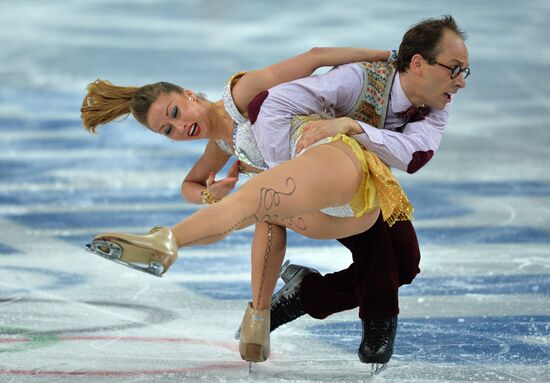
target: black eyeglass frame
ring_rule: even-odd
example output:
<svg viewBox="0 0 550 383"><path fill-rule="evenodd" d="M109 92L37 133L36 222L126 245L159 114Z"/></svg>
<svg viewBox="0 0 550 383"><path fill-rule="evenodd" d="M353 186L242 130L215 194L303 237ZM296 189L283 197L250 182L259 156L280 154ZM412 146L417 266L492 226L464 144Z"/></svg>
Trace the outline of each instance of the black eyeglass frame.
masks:
<svg viewBox="0 0 550 383"><path fill-rule="evenodd" d="M460 66L450 67L441 63L434 59L428 57L424 59L426 59L431 65L437 64L451 71L451 79L455 79L462 73L464 73L463 78L465 79L469 76L471 71L469 67L469 66L465 68L461 68Z"/></svg>

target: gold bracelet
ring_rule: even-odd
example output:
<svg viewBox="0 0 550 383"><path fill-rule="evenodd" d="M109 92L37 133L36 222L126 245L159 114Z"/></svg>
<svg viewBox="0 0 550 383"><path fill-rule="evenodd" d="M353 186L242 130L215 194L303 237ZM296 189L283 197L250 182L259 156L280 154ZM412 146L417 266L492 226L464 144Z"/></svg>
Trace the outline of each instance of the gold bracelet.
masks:
<svg viewBox="0 0 550 383"><path fill-rule="evenodd" d="M200 192L202 203L205 204L213 204L219 202L220 200L211 195L209 191L206 189L205 189Z"/></svg>

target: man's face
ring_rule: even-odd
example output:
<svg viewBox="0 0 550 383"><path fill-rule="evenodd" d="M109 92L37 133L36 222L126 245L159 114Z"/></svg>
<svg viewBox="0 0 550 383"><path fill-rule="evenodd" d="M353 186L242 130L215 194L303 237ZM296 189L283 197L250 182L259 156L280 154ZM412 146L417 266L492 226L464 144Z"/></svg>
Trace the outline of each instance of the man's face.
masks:
<svg viewBox="0 0 550 383"><path fill-rule="evenodd" d="M450 30L445 30L440 43L440 52L437 56L432 58L438 63L434 63L425 57L425 65L422 74L422 97L425 105L437 109L443 109L453 96L460 89L465 87L465 82L464 73L459 74L456 78L451 79L451 70L445 67L454 68L458 66L465 69L469 65L468 56L468 51L462 38Z"/></svg>

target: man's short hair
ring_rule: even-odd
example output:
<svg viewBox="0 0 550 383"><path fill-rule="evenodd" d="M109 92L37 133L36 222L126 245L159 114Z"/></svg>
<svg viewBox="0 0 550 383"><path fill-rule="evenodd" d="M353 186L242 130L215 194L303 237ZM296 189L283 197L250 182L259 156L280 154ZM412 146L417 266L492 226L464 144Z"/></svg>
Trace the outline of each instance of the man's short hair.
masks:
<svg viewBox="0 0 550 383"><path fill-rule="evenodd" d="M399 47L398 56L396 65L399 72L404 72L408 69L412 57L417 53L421 55L425 58L430 58L435 59L440 52L440 48L439 44L446 29L455 33L465 41L466 35L457 25L454 19L451 15L445 15L439 19L431 18L423 20L409 29L405 34Z"/></svg>

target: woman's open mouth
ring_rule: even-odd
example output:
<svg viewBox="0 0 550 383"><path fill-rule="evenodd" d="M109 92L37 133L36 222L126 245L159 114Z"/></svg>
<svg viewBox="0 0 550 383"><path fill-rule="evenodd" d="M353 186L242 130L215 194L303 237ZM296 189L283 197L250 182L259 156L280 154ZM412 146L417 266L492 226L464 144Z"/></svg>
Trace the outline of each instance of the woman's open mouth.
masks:
<svg viewBox="0 0 550 383"><path fill-rule="evenodd" d="M200 134L200 126L196 122L192 124L188 132L188 136L192 137L197 136Z"/></svg>

